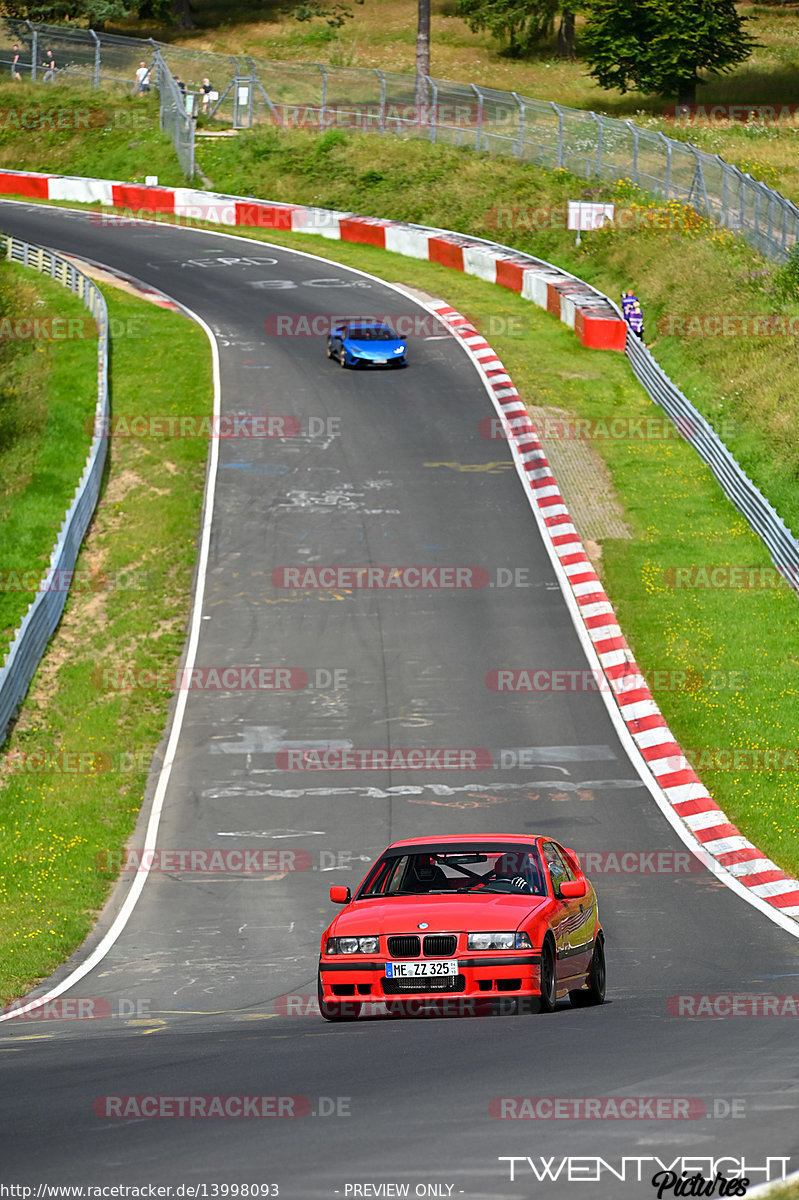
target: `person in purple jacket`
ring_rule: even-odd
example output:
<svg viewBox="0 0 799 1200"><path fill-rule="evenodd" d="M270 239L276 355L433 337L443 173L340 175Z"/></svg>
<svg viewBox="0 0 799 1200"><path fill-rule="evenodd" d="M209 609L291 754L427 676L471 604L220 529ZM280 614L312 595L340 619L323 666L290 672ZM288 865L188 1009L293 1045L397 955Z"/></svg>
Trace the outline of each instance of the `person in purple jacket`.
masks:
<svg viewBox="0 0 799 1200"><path fill-rule="evenodd" d="M634 295L633 290L629 289L621 296L622 314L625 319L628 319L630 311L635 303L638 303L638 298Z"/></svg>
<svg viewBox="0 0 799 1200"><path fill-rule="evenodd" d="M627 319L630 330L643 342L644 338L644 318L639 302L636 300L633 304L628 315Z"/></svg>

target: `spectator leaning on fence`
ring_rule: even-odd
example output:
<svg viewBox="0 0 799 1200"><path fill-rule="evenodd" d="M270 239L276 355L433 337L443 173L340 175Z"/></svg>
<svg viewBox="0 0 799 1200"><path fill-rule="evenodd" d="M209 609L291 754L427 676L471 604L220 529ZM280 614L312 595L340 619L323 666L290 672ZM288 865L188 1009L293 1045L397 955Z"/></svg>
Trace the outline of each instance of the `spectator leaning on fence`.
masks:
<svg viewBox="0 0 799 1200"><path fill-rule="evenodd" d="M54 83L55 79L56 65L52 49L47 48L43 65L45 72L43 79L43 83Z"/></svg>

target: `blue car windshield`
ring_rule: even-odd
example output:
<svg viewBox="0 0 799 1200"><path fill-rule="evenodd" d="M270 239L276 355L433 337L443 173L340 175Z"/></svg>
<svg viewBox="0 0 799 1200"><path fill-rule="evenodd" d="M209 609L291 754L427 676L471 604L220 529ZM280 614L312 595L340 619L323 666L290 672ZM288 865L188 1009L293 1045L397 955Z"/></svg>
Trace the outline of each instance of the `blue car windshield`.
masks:
<svg viewBox="0 0 799 1200"><path fill-rule="evenodd" d="M379 341L396 340L396 334L390 327L384 326L351 326L348 330L347 335L350 339L358 341Z"/></svg>

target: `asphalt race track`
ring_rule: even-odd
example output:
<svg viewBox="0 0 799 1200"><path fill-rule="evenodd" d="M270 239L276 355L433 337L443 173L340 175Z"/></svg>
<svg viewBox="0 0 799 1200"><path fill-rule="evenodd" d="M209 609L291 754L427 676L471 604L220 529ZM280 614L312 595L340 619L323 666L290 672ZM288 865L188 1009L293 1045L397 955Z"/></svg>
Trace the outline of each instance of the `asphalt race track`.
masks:
<svg viewBox="0 0 799 1200"><path fill-rule="evenodd" d="M585 660L505 443L480 437L479 422L494 413L464 349L448 336L414 337L405 371L343 371L325 357L324 337L269 336L263 322L284 314L414 313L417 307L401 294L342 267L274 247L165 227L102 228L78 213L3 202L3 231L106 264L155 285L202 316L219 339L223 414L287 414L295 436L222 438L197 665L305 669L310 686L293 691L191 689L158 837L161 849L294 851L282 861L305 869L218 873L153 871L122 937L73 993L110 1002L109 1019L0 1023L0 1183L167 1186L224 1184L277 1185L283 1198L413 1195L611 1200L653 1196L654 1159L708 1172L708 1160L745 1157L752 1184L765 1180L766 1159L798 1156L794 1030L788 1017L685 1018L668 1014L667 997L688 994L799 992L799 943L704 871L594 875L607 939L609 1001L599 1009L576 1010L565 1000L552 1015L394 1020L377 1012L345 1025L327 1025L314 1009L319 935L335 911L326 894L331 883L355 885L382 847L399 837L458 832L546 832L579 851L685 852L623 752L601 697L594 692L495 693L484 682L494 667L582 670ZM282 769L281 750L317 746L488 748L497 765L481 771L312 772ZM492 585L454 590L294 590L274 585L272 572L283 567L410 565L485 568ZM177 1119L96 1115L99 1097L128 1096L298 1096L282 1118ZM692 1119L607 1119L496 1119L501 1098L693 1097ZM552 1159L557 1180L537 1184L526 1157Z"/></svg>

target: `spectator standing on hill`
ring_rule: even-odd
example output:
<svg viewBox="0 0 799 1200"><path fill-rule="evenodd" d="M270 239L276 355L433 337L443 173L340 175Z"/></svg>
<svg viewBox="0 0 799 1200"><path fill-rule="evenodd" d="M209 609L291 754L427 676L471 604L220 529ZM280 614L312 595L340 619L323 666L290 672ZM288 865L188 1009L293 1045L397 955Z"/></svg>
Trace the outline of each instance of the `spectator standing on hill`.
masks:
<svg viewBox="0 0 799 1200"><path fill-rule="evenodd" d="M146 64L146 62L142 60L136 71L136 81L134 89L134 94L143 94L149 92L150 88L149 75L150 71Z"/></svg>
<svg viewBox="0 0 799 1200"><path fill-rule="evenodd" d="M202 82L200 90L203 95L202 111L205 115L208 111L210 103L210 93L214 90L209 80L206 76Z"/></svg>
<svg viewBox="0 0 799 1200"><path fill-rule="evenodd" d="M627 319L630 330L643 342L644 338L644 319L640 303L636 300L633 304Z"/></svg>
<svg viewBox="0 0 799 1200"><path fill-rule="evenodd" d="M21 81L21 74L19 73L20 59L20 52L19 47L16 43L13 48L13 55L11 67L11 72L12 78L16 81Z"/></svg>
<svg viewBox="0 0 799 1200"><path fill-rule="evenodd" d="M55 79L56 65L53 50L48 48L46 52L44 61L42 65L45 71L43 79L43 83L54 83Z"/></svg>
<svg viewBox="0 0 799 1200"><path fill-rule="evenodd" d="M634 295L633 290L629 289L621 296L622 314L626 321L627 320L634 304L638 303L638 298Z"/></svg>

